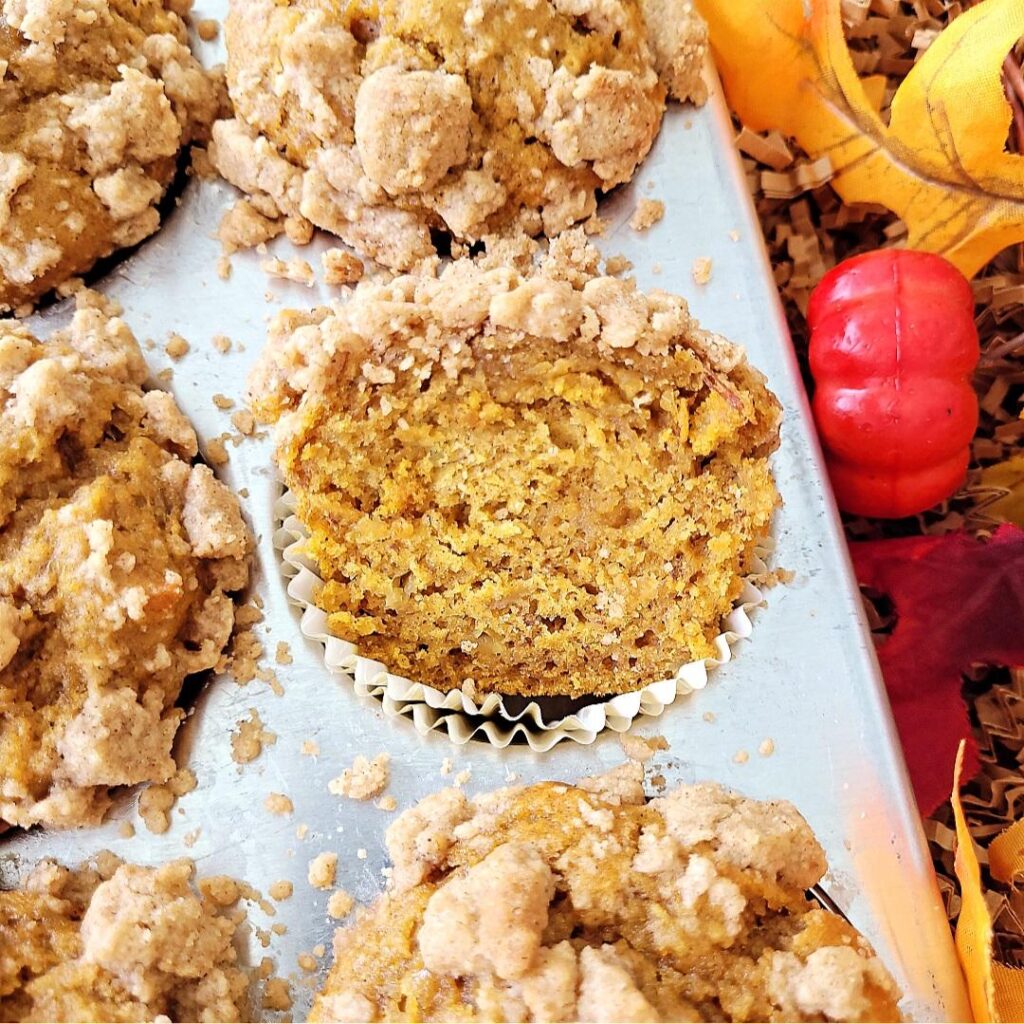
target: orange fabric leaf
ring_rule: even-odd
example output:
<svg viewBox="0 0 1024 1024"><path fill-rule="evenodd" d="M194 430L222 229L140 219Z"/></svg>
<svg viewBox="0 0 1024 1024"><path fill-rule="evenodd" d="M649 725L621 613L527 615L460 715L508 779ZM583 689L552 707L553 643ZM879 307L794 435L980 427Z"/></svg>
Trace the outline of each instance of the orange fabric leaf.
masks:
<svg viewBox="0 0 1024 1024"><path fill-rule="evenodd" d="M875 90L860 80L844 38L839 0L697 0L709 24L712 46L732 110L753 130L777 129L796 138L813 159L828 155L835 173L831 182L846 203L883 203L908 225L907 246L943 254L969 277L1007 245L1024 240L1024 158L1004 150L1012 113L1002 87L1001 66L1011 48L1024 34L1024 5L1018 0L983 0L952 22L933 42L901 84L892 101L888 126L877 113Z"/></svg>

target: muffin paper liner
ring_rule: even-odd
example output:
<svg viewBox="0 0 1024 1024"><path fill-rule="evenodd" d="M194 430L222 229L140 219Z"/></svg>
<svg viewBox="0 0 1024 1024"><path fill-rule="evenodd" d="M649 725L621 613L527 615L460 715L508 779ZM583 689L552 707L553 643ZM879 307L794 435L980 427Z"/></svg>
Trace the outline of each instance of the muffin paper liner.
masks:
<svg viewBox="0 0 1024 1024"><path fill-rule="evenodd" d="M303 635L322 644L327 669L352 681L358 695L378 698L387 716L408 716L421 734L443 729L454 743L462 745L475 737L502 749L519 736L535 751L545 752L564 739L588 745L604 730L626 732L637 717L660 715L675 699L707 686L709 670L732 660L732 646L752 633L751 610L764 603L764 596L748 575L733 609L722 619L722 631L714 640L717 656L685 663L673 678L654 682L637 691L595 699L590 703L558 697L512 698L489 692L479 704L460 690L445 692L391 673L383 663L360 655L356 645L330 633L327 614L315 605L315 594L323 582L305 548L309 534L294 513L296 502L291 492L285 491L274 507L275 520L279 525L272 539L281 556L289 600L302 609L300 627ZM749 574L763 574L774 544L768 537L755 547Z"/></svg>

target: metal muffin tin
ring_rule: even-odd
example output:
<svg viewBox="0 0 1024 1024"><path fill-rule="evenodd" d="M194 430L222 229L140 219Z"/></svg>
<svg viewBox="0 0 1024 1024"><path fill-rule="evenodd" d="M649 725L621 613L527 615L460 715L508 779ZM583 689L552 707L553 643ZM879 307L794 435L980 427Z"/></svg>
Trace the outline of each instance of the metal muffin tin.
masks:
<svg viewBox="0 0 1024 1024"><path fill-rule="evenodd" d="M743 343L785 406L782 446L773 463L785 507L777 514L775 564L795 573L792 583L769 590L767 606L755 612L753 639L738 644L733 662L713 672L708 688L678 701L659 718L639 721L633 732L664 735L672 746L654 763L668 784L715 779L760 799L787 798L807 817L827 852L831 867L823 888L875 947L904 990L903 1010L919 1020L970 1019L961 976L838 520L757 222L733 146L731 123L716 79L704 109L670 107L657 143L631 185L606 198L599 210L610 226L600 248L632 259L639 285L681 292L705 326ZM264 948L255 932L244 942L249 963L271 955L278 973L292 980L293 1010L284 1016L254 1009L265 1020L302 1019L330 963L334 922L326 916L327 894L307 884L307 862L322 850L339 853L337 882L360 900L371 900L383 887L383 832L395 815L329 794L327 785L358 753L390 752L392 785L400 810L470 769L468 792L550 778L572 781L623 761L617 736L605 733L588 747L567 742L542 755L516 744L501 752L480 742L457 748L442 735L420 736L408 719L385 719L377 702L360 698L324 670L321 646L304 639L288 601L273 541L273 505L280 492L269 437L234 445L220 474L235 490L248 489L244 504L258 540L254 589L265 605L264 643L285 692L280 698L262 681L240 686L226 677L208 681L175 744L179 762L195 770L199 788L178 800L169 832L152 836L136 816L137 790L121 791L102 827L69 832L13 832L0 839L0 881L10 884L37 859L49 856L72 865L105 848L139 864L191 856L201 874L228 873L266 892L280 878L294 882L293 898L277 904L273 919L254 906L248 915L255 929L288 928ZM256 252L236 254L230 280L218 279L216 227L235 194L223 183L193 180L158 234L95 286L124 305L124 318L138 337L158 343L146 353L153 372L173 366L172 390L204 441L232 431L228 413L214 407L215 393L241 400L245 377L263 342L266 319L279 308L328 302L338 291L268 280ZM255 761L241 767L231 759L230 734L253 707L278 740ZM626 223L641 196L665 200L665 218L642 235ZM307 258L319 271L319 253L337 241L318 235L312 245L295 250L283 237L270 245L270 255ZM30 324L44 335L69 318L67 301L38 313ZM300 970L295 958L323 942L328 951L315 975ZM189 340L192 351L174 364L162 349L173 330ZM295 813L277 817L263 807L268 792L288 794ZM698 256L712 259L711 283L695 285L690 268ZM223 17L227 3L203 0L195 17ZM223 355L210 342L220 333L245 346ZM221 44L195 43L210 64L223 60ZM292 664L274 665L273 651L280 640L290 645ZM136 823L137 836L125 840L118 829L126 818ZM320 745L316 759L299 753L307 738ZM758 753L765 738L775 745L771 757Z"/></svg>

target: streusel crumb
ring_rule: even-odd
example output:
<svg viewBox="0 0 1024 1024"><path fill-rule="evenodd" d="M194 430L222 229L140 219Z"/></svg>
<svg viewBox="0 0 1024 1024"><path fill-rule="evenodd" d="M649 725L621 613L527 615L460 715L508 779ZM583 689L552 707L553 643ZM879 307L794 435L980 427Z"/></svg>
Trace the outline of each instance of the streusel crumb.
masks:
<svg viewBox="0 0 1024 1024"><path fill-rule="evenodd" d="M641 198L629 221L629 226L636 231L646 231L664 217L665 205L663 201L646 198Z"/></svg>
<svg viewBox="0 0 1024 1024"><path fill-rule="evenodd" d="M72 872L50 861L40 863L19 890L0 891L0 1019L13 1021L106 1020L241 1021L249 979L237 965L233 941L239 918L192 884L193 864L181 859L157 868L117 865L111 873L87 868Z"/></svg>
<svg viewBox="0 0 1024 1024"><path fill-rule="evenodd" d="M109 787L170 780L176 768L170 749L184 712L175 705L185 677L215 668L232 634L235 608L231 594L247 586L250 539L235 497L203 465L191 465L199 447L193 429L168 393L141 390L148 372L140 348L125 323L94 294L83 292L70 326L41 344L19 321L0 320L0 648L0 717L5 722L0 750L0 820L17 825L75 826L96 823L106 811Z"/></svg>
<svg viewBox="0 0 1024 1024"><path fill-rule="evenodd" d="M379 795L387 788L390 780L390 755L383 751L371 760L362 755L357 755L351 768L345 769L340 776L330 781L328 787L331 794L344 796L356 800L367 800Z"/></svg>
<svg viewBox="0 0 1024 1024"><path fill-rule="evenodd" d="M505 789L468 800L455 790L435 795L403 814L387 833L394 869L386 894L336 934L334 966L311 1012L311 1021L462 1020L593 1020L626 1021L692 1020L899 1021L897 987L866 941L845 920L808 902L804 890L818 882L826 868L824 853L796 809L786 802L757 803L710 783L682 787L651 802L602 798L601 791L623 789L621 780L587 790L554 782ZM625 767L638 787L643 771L635 764Z"/></svg>
<svg viewBox="0 0 1024 1024"><path fill-rule="evenodd" d="M234 0L225 26L229 86L235 117L215 123L211 158L223 177L249 195L265 218L300 217L340 236L347 244L390 268L406 270L437 253L430 230L440 228L460 242L485 240L499 231L552 236L594 215L597 193L629 180L658 133L667 93L702 101L700 71L705 25L689 3L661 12L657 0L566 0L540 4L527 0L466 0L430 5L388 0L372 7L321 0ZM658 20L644 22L647 6Z"/></svg>
<svg viewBox="0 0 1024 1024"><path fill-rule="evenodd" d="M722 620L742 592L744 571L757 544L766 536L778 498L768 463L779 437L780 405L739 348L698 326L683 299L662 291L642 293L634 281L596 275L600 258L578 229L555 240L541 268L527 277L507 267L483 268L470 260L455 261L441 273L359 284L348 301L331 308L280 313L249 385L257 418L278 421L276 459L311 537L307 548L324 583L315 596L332 632L400 675L449 691L472 679L475 692L583 695L630 691L673 675L684 662L713 655Z"/></svg>

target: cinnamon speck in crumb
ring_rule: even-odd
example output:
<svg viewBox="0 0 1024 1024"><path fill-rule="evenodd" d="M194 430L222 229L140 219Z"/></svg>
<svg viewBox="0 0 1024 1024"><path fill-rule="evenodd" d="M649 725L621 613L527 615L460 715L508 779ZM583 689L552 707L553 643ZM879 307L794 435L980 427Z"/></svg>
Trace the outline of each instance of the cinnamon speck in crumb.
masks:
<svg viewBox="0 0 1024 1024"><path fill-rule="evenodd" d="M629 226L636 231L645 231L661 220L665 212L665 203L660 200L645 198L641 198L629 221Z"/></svg>
<svg viewBox="0 0 1024 1024"><path fill-rule="evenodd" d="M338 858L337 852L321 852L309 862L307 876L309 884L318 889L325 890L332 888L335 881Z"/></svg>
<svg viewBox="0 0 1024 1024"><path fill-rule="evenodd" d="M273 792L268 794L264 801L264 805L267 810L274 814L281 815L288 815L294 812L294 805L290 798L283 794Z"/></svg>
<svg viewBox="0 0 1024 1024"><path fill-rule="evenodd" d="M171 359L178 360L187 354L190 350L190 346L187 340L177 333L171 333L165 346L165 352Z"/></svg>
<svg viewBox="0 0 1024 1024"><path fill-rule="evenodd" d="M713 267L711 258L706 257L699 257L693 261L692 270L692 275L695 282L699 285L705 285L711 281Z"/></svg>

